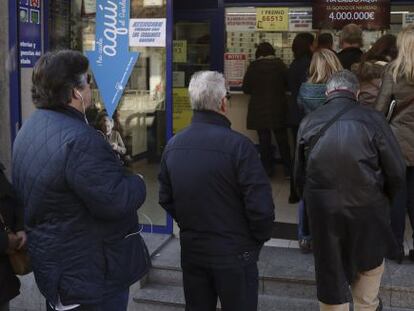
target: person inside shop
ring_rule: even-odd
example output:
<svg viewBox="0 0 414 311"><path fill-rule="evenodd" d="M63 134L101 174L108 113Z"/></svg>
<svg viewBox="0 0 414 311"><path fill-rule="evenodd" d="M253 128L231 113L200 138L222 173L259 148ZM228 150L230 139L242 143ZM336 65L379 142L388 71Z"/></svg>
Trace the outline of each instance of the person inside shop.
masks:
<svg viewBox="0 0 414 311"><path fill-rule="evenodd" d="M149 259L139 231L137 209L145 202L146 188L142 178L125 170L104 138L87 121L85 111L91 104L91 92L88 73L89 61L80 51L61 50L43 54L36 64L32 76L32 99L37 109L24 123L15 140L13 151L13 184L19 201L24 207L28 241L28 249L37 286L46 299L48 310L78 310L127 311L129 287L149 270Z"/></svg>
<svg viewBox="0 0 414 311"><path fill-rule="evenodd" d="M0 311L9 311L9 301L19 295L20 283L11 266L8 254L12 253L25 247L27 239L24 230L23 210L22 206L18 203L12 186L9 182L4 172L4 166L0 162Z"/></svg>
<svg viewBox="0 0 414 311"><path fill-rule="evenodd" d="M251 130L256 130L259 138L259 147L262 164L269 177L273 176L275 169L275 162L273 154L272 141L272 134L274 135L286 174L289 178L292 174L292 161L286 125L287 103L286 93L287 89L287 68L281 59L275 56L275 50L271 44L267 42L263 42L258 45L255 56L256 58L249 66L244 77L242 88L245 94L250 94L250 100L248 105L247 122L247 128ZM289 202L294 203L298 201L294 190L292 177L291 177Z"/></svg>
<svg viewBox="0 0 414 311"><path fill-rule="evenodd" d="M361 104L368 105L373 107L377 99L382 82L382 77L384 73L386 66L397 57L398 53L395 36L391 34L386 34L378 39L369 50L365 53L363 55L360 63L356 63L351 66L352 71L356 74L360 82L360 91L358 100Z"/></svg>
<svg viewBox="0 0 414 311"><path fill-rule="evenodd" d="M352 293L354 310L383 310L378 294L384 267L384 256L395 246L390 223L389 205L404 182L405 165L397 142L383 115L373 109L368 109L357 102L359 83L357 77L347 69L334 73L327 83L327 100L325 104L304 118L299 129L297 147L295 171L295 179L298 191L305 200L313 241L318 300L322 311L348 311Z"/></svg>
<svg viewBox="0 0 414 311"><path fill-rule="evenodd" d="M391 223L396 240L399 246L398 251L389 257L401 263L405 255L403 247L406 218L407 213L412 228L414 228L414 51L414 26L412 25L400 31L397 40L398 56L387 68L385 73L382 78L382 83L375 107L378 110L384 113L389 121L392 130L398 142L404 156L405 162L405 177L406 181L405 186L398 194L393 203ZM409 258L414 261L414 232L410 244ZM390 108L393 100L395 104L394 109Z"/></svg>
<svg viewBox="0 0 414 311"><path fill-rule="evenodd" d="M121 157L125 155L127 151L127 150L124 143L122 138L119 132L114 129L114 122L109 116L105 115L101 117L99 129L103 133L105 138L111 146L114 151Z"/></svg>
<svg viewBox="0 0 414 311"><path fill-rule="evenodd" d="M271 185L260 161L258 153L253 143L246 137L232 130L230 122L226 116L228 109L228 93L224 76L218 72L202 71L192 75L189 86L189 96L193 112L192 124L171 138L164 150L159 173L159 203L177 222L180 229L181 259L186 310L197 311L216 311L219 296L222 311L256 311L258 300L258 271L257 262L263 243L271 237L274 218L274 208Z"/></svg>
<svg viewBox="0 0 414 311"><path fill-rule="evenodd" d="M290 93L288 109L287 125L292 129L294 141L296 142L298 127L304 115L298 106L297 99L300 87L307 79L312 56L314 49L314 36L310 33L303 32L296 35L292 44L292 50L295 58L289 67L288 74L288 85Z"/></svg>
<svg viewBox="0 0 414 311"><path fill-rule="evenodd" d="M342 50L338 53L338 57L344 69L351 70L351 66L355 63L359 63L364 52L360 49L363 45L363 34L362 30L358 25L354 24L348 24L342 28L340 35L340 46Z"/></svg>
<svg viewBox="0 0 414 311"><path fill-rule="evenodd" d="M332 74L343 69L341 64L335 53L328 49L319 49L314 52L310 66L309 73L309 77L307 81L301 85L298 97L298 103L300 107L306 115L321 107L326 102L326 83L331 78ZM300 249L304 253L309 253L312 249L312 239L308 224L307 214L305 207L305 203L302 199L299 203L298 212L298 241Z"/></svg>
<svg viewBox="0 0 414 311"><path fill-rule="evenodd" d="M328 49L332 51L334 51L333 48L333 37L331 33L323 33L318 35L317 44L317 48L320 49Z"/></svg>

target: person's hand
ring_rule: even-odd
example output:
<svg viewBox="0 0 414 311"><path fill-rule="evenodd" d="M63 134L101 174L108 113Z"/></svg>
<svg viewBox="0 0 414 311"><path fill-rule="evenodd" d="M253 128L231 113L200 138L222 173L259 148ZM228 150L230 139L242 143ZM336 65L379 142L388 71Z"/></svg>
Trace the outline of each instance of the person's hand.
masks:
<svg viewBox="0 0 414 311"><path fill-rule="evenodd" d="M21 237L19 237L15 234L13 233L9 233L8 236L8 248L6 252L8 253L12 253L16 250L17 250L21 242Z"/></svg>
<svg viewBox="0 0 414 311"><path fill-rule="evenodd" d="M23 231L18 231L17 233L16 231L16 236L20 238L21 238L21 239L20 243L18 247L19 250L26 246L27 240L27 236L25 232Z"/></svg>
<svg viewBox="0 0 414 311"><path fill-rule="evenodd" d="M116 143L111 143L112 149L116 151L118 146L117 145Z"/></svg>

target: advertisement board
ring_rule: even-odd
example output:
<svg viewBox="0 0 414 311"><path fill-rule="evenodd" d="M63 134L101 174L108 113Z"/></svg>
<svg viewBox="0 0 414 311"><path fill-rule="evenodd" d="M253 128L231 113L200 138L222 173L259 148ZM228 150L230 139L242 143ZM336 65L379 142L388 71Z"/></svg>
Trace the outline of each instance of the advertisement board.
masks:
<svg viewBox="0 0 414 311"><path fill-rule="evenodd" d="M347 24L354 23L358 25L363 29L374 30L388 29L390 26L390 0L313 0L313 29L327 28L340 29Z"/></svg>

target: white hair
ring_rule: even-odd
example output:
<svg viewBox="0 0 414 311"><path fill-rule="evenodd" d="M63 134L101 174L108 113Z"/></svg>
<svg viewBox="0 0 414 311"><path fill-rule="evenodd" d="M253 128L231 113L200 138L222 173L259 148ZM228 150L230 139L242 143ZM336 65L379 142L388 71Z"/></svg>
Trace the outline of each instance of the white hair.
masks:
<svg viewBox="0 0 414 311"><path fill-rule="evenodd" d="M327 93L331 92L335 90L347 90L355 94L358 92L359 88L359 83L358 79L355 74L348 70L342 70L332 74L331 78L328 81L326 86L327 88Z"/></svg>
<svg viewBox="0 0 414 311"><path fill-rule="evenodd" d="M200 71L193 74L189 86L189 94L191 105L193 110L211 110L215 111L219 110L221 104L221 100L225 97L227 92L226 87L226 82L224 77L221 73L214 71Z"/></svg>

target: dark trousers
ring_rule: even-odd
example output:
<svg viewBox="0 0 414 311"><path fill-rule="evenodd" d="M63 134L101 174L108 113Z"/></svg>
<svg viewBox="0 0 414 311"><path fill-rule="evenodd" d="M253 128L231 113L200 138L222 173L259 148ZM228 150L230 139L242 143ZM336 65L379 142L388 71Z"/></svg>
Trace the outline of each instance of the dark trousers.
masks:
<svg viewBox="0 0 414 311"><path fill-rule="evenodd" d="M82 305L77 308L70 310L77 311L127 311L129 296L129 289L128 289L118 294L104 299L104 301L98 305ZM46 303L47 307L47 311L54 311L54 310L47 301Z"/></svg>
<svg viewBox="0 0 414 311"><path fill-rule="evenodd" d="M286 174L291 177L290 180L290 193L295 194L292 171L292 158L290 153L290 149L287 130L286 128L279 128L273 130L282 160ZM268 129L257 130L259 141L259 149L261 157L261 161L266 172L270 175L272 174L274 165L273 160L273 156L271 140L272 130Z"/></svg>
<svg viewBox="0 0 414 311"><path fill-rule="evenodd" d="M245 266L236 264L230 267L220 268L202 266L182 260L183 279L184 291L186 303L186 311L216 311L217 300L219 297L223 311L256 311L258 300L258 270L256 261Z"/></svg>
<svg viewBox="0 0 414 311"><path fill-rule="evenodd" d="M406 183L400 191L396 196L394 200L391 212L391 221L392 229L398 245L403 246L405 228L406 218L406 214L408 213L409 218L412 228L414 228L414 167L407 167L406 174ZM414 238L414 232L413 234L413 240Z"/></svg>

